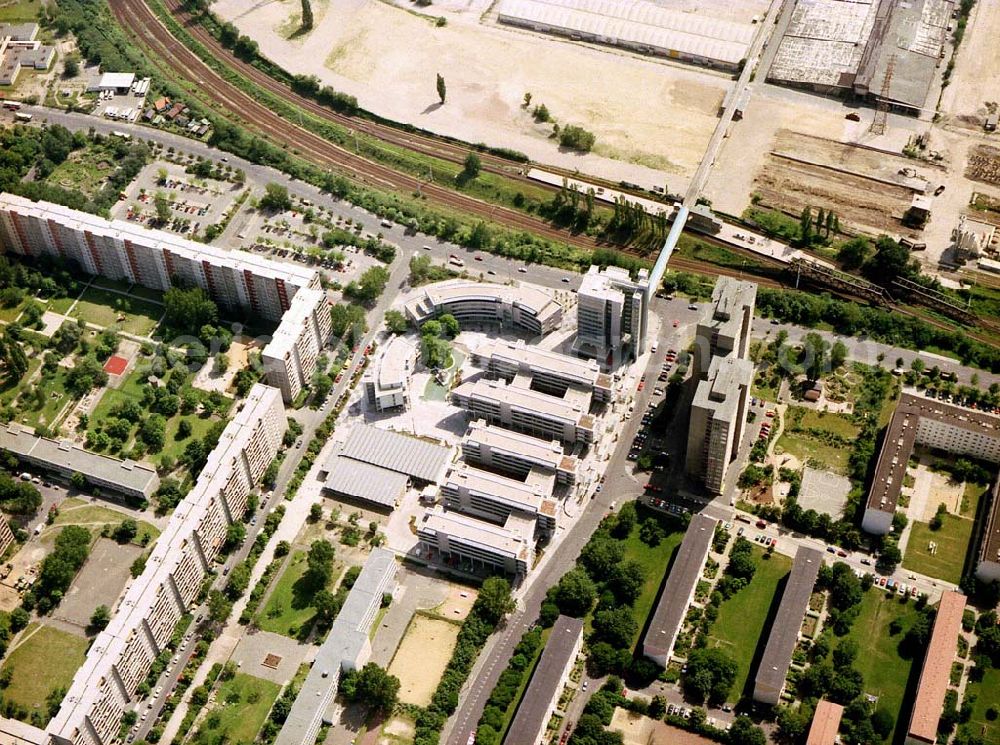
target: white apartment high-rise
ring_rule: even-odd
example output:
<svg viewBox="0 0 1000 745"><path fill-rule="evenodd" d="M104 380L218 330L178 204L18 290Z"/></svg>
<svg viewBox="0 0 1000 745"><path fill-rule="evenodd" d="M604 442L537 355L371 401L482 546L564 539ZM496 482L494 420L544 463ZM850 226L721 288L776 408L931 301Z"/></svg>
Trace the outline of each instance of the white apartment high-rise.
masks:
<svg viewBox="0 0 1000 745"><path fill-rule="evenodd" d="M116 740L123 712L134 702L136 690L171 637L178 621L195 599L225 539L229 523L243 519L249 495L276 454L285 429L285 414L278 389L258 384L252 388L241 410L224 430L191 492L179 503L148 558L143 572L130 586L106 629L97 636L47 730L60 745L108 745Z"/></svg>
<svg viewBox="0 0 1000 745"><path fill-rule="evenodd" d="M280 389L285 403L293 402L304 387L309 384L316 369L318 359L329 339L332 325L329 302L323 290L306 288L296 293L288 310L284 315L270 342L262 351L262 361L268 383Z"/></svg>
<svg viewBox="0 0 1000 745"><path fill-rule="evenodd" d="M749 360L732 357L712 357L707 379L699 383L691 406L686 459L687 474L701 482L708 491L715 494L721 493L727 471L738 452L744 429L754 371L753 365Z"/></svg>
<svg viewBox="0 0 1000 745"><path fill-rule="evenodd" d="M640 269L637 280L632 280L628 271L619 267L607 267L602 270L596 266L591 266L584 278L577 294L577 338L572 349L579 354L595 358L601 363L613 368L629 357L637 357L644 352L648 309L646 305L648 286L648 271Z"/></svg>
<svg viewBox="0 0 1000 745"><path fill-rule="evenodd" d="M36 202L14 195L0 193L0 250L28 256L47 255L75 262L87 273L112 279L125 280L153 289L164 290L178 283L202 288L226 311L238 310L272 321L279 320L290 307L292 299L300 289L320 287L319 273L305 267L273 261L242 251L229 251L193 241L164 231L149 229L127 221L109 220L84 212L45 202Z"/></svg>
<svg viewBox="0 0 1000 745"><path fill-rule="evenodd" d="M693 374L696 378L705 375L712 358L731 355L744 359L748 357L750 338L756 298L756 284L737 280L729 277L719 277L713 291L711 303L704 317L698 324L696 333Z"/></svg>

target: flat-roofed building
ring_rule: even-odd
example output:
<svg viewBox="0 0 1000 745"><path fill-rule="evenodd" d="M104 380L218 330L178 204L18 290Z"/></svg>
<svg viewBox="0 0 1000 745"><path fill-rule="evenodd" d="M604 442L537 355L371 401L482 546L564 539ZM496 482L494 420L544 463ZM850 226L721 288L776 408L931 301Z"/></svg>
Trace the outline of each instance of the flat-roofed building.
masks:
<svg viewBox="0 0 1000 745"><path fill-rule="evenodd" d="M884 535L890 531L909 459L916 444L958 455L966 455L993 463L1000 463L1000 417L987 413L949 404L904 391L889 423L878 459L862 522L863 529L870 533Z"/></svg>
<svg viewBox="0 0 1000 745"><path fill-rule="evenodd" d="M684 618L691 603L714 537L717 521L698 512L693 516L678 550L652 619L642 641L642 654L665 668L672 654Z"/></svg>
<svg viewBox="0 0 1000 745"><path fill-rule="evenodd" d="M445 563L456 565L467 563L475 567L483 567L493 570L500 570L515 576L524 576L533 565L535 520L512 512L502 526L497 525L456 512L436 508L426 512L417 524L417 533L422 543L429 549L437 553Z"/></svg>
<svg viewBox="0 0 1000 745"><path fill-rule="evenodd" d="M984 582L991 582L1000 580L1000 477L994 483L990 491L991 503L988 517L981 541L976 572L977 578Z"/></svg>
<svg viewBox="0 0 1000 745"><path fill-rule="evenodd" d="M603 269L592 265L585 275L577 294L577 337L572 348L576 353L597 359L600 363L615 367L624 359L637 357L644 352L647 321L646 299L649 287L648 271L642 268L634 281L626 269L610 266Z"/></svg>
<svg viewBox="0 0 1000 745"><path fill-rule="evenodd" d="M578 461L575 457L564 454L562 445L555 439L546 440L476 420L471 422L462 445L463 457L467 462L500 470L523 478L534 469L555 472L557 483L570 485L575 484L578 470Z"/></svg>
<svg viewBox="0 0 1000 745"><path fill-rule="evenodd" d="M703 311L703 315L697 326L693 359L693 376L699 377L705 374L714 358L732 356L743 359L748 357L749 345L756 300L756 284L727 277L719 277L713 290L711 303Z"/></svg>
<svg viewBox="0 0 1000 745"><path fill-rule="evenodd" d="M440 482L452 458L452 451L450 447L413 436L366 424L359 424L350 431L341 451L342 456L367 463L406 475L421 485Z"/></svg>
<svg viewBox="0 0 1000 745"><path fill-rule="evenodd" d="M324 468L325 476L323 490L336 498L344 498L354 501L360 501L379 508L392 510L403 500L410 478L405 474L346 457L335 451Z"/></svg>
<svg viewBox="0 0 1000 745"><path fill-rule="evenodd" d="M544 335L555 329L562 320L562 306L548 293L537 287L523 284L508 285L462 280L448 280L423 287L421 296L405 304L405 312L409 319L418 324L443 314L452 314L461 325L480 324L496 324L503 328L519 329L535 335Z"/></svg>
<svg viewBox="0 0 1000 745"><path fill-rule="evenodd" d="M0 193L0 249L22 255L59 257L76 263L87 273L112 279L124 280L156 290L166 290L179 280L183 285L200 287L226 311L238 311L271 321L278 321L290 307L292 299L299 289L320 287L319 272L300 265L277 262L244 251L229 251L163 231L150 229L128 221L112 220L47 202L34 202L19 196Z"/></svg>
<svg viewBox="0 0 1000 745"><path fill-rule="evenodd" d="M15 719L0 716L0 745L48 745L50 738L47 732L42 729Z"/></svg>
<svg viewBox="0 0 1000 745"><path fill-rule="evenodd" d="M502 525L513 511L535 520L541 533L552 534L556 527L557 503L551 497L556 478L554 473L532 470L523 482L464 464L458 464L448 474L441 486L441 493L447 506L451 509Z"/></svg>
<svg viewBox="0 0 1000 745"><path fill-rule="evenodd" d="M285 427L284 410L279 389L259 384L252 387L242 408L224 430L192 490L179 503L147 559L143 572L127 589L107 627L97 635L81 668L77 671L57 713L46 729L56 742L66 745L107 745L117 739L122 715L134 702L137 689L148 674L156 657L164 651L181 616L190 609L220 550L230 523L243 518L250 490L254 488L276 454Z"/></svg>
<svg viewBox="0 0 1000 745"><path fill-rule="evenodd" d="M4 554L10 546L14 544L16 538L10 526L6 517L0 512L0 557Z"/></svg>
<svg viewBox="0 0 1000 745"><path fill-rule="evenodd" d="M368 557L316 657L275 741L275 745L313 745L322 723L333 723L331 711L342 673L361 668L371 655L370 632L385 593L392 593L398 566L393 553L385 549L375 548Z"/></svg>
<svg viewBox="0 0 1000 745"><path fill-rule="evenodd" d="M755 701L773 705L778 703L799 637L799 633L823 560L823 554L819 550L800 546L797 550L791 572L785 585L779 607L757 670L753 697Z"/></svg>
<svg viewBox="0 0 1000 745"><path fill-rule="evenodd" d="M582 619L560 615L554 624L541 656L503 742L507 745L541 745L547 730L548 724L582 645L584 624Z"/></svg>
<svg viewBox="0 0 1000 745"><path fill-rule="evenodd" d="M485 368L491 376L512 381L519 375L531 376L531 388L562 397L569 388L576 388L590 390L595 401L604 402L611 400L612 388L612 376L601 372L596 360L577 358L529 345L524 340L510 341L497 339L478 347L471 354L473 364Z"/></svg>
<svg viewBox="0 0 1000 745"><path fill-rule="evenodd" d="M686 467L688 475L702 484L709 493L718 494L722 492L730 464L736 459L742 439L747 415L754 370L752 361L734 357L712 357L707 379L699 382L691 405L686 456Z"/></svg>
<svg viewBox="0 0 1000 745"><path fill-rule="evenodd" d="M474 381L463 383L452 390L450 395L452 403L469 412L473 417L536 436L557 439L568 444L593 443L595 435L595 419L589 412L589 396L560 398L536 391L521 385L519 380L509 384L502 380L490 380L481 378Z"/></svg>
<svg viewBox="0 0 1000 745"><path fill-rule="evenodd" d="M816 706L807 739L806 745L835 745L838 741L838 733L844 707L825 699L821 699Z"/></svg>
<svg viewBox="0 0 1000 745"><path fill-rule="evenodd" d="M386 344L374 365L365 375L364 382L366 401L370 409L379 413L394 410L409 408L409 383L416 363L418 347L405 338L397 335Z"/></svg>
<svg viewBox="0 0 1000 745"><path fill-rule="evenodd" d="M938 606L931 637L926 649L910 721L905 741L905 745L931 745L937 741L938 727L946 693L949 688L951 669L956 656L957 640L961 630L962 619L966 604L965 595L951 591L945 591Z"/></svg>
<svg viewBox="0 0 1000 745"><path fill-rule="evenodd" d="M291 403L310 382L316 370L318 359L330 337L332 322L330 307L325 291L319 289L305 288L295 293L271 340L263 349L261 358L268 383L280 389L285 403Z"/></svg>
<svg viewBox="0 0 1000 745"><path fill-rule="evenodd" d="M37 436L28 429L14 422L0 426L0 449L9 452L22 463L68 479L75 473L80 473L90 485L133 498L149 498L159 486L159 478L155 469L150 466L130 460L123 460L88 451L68 440L58 441Z"/></svg>

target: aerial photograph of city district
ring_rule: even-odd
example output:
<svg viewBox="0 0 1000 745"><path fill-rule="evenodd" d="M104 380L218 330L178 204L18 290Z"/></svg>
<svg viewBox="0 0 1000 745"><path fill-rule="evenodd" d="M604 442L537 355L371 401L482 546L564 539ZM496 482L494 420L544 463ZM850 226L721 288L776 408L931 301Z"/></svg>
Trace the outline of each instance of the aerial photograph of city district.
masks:
<svg viewBox="0 0 1000 745"><path fill-rule="evenodd" d="M1000 745L1000 0L0 0L0 745Z"/></svg>

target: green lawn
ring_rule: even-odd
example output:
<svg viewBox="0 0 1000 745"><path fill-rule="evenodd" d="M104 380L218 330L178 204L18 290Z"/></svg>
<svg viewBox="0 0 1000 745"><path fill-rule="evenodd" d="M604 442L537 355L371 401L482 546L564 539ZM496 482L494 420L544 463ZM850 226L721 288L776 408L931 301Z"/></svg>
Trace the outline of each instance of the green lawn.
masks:
<svg viewBox="0 0 1000 745"><path fill-rule="evenodd" d="M0 5L0 22L23 21L37 21L39 10L42 4L42 0L9 0Z"/></svg>
<svg viewBox="0 0 1000 745"><path fill-rule="evenodd" d="M975 693L976 699L968 725L964 725L973 734L982 736L985 742L1000 742L1000 719L996 718L990 720L985 713L991 708L1000 710L1000 669L990 668L985 673L983 680L978 683L970 682L966 692L966 696Z"/></svg>
<svg viewBox="0 0 1000 745"><path fill-rule="evenodd" d="M40 425L51 426L67 404L74 400L65 387L67 370L60 366L53 374L37 376L30 384L23 382L14 389L6 388L0 395L0 400L13 401L16 409L15 421L35 428ZM29 360L29 369L22 381L28 381L30 376L41 364L39 358Z"/></svg>
<svg viewBox="0 0 1000 745"><path fill-rule="evenodd" d="M804 463L811 461L821 464L831 471L844 475L848 473L850 449L834 446L813 438L802 432L790 433L784 432L778 440L776 447L781 451L792 455Z"/></svg>
<svg viewBox="0 0 1000 745"><path fill-rule="evenodd" d="M28 299L27 298L12 307L6 307L0 306L0 321L7 323L11 323L15 321L20 314L27 303Z"/></svg>
<svg viewBox="0 0 1000 745"><path fill-rule="evenodd" d="M859 616L852 625L849 635L859 646L860 652L854 664L864 678L864 692L879 697L879 707L891 712L896 718L897 728L900 723L905 693L913 662L898 656L898 645L918 615L913 602L903 604L897 598L886 599L886 592L875 589L865 593ZM889 634L889 625L897 618L901 620L902 630L895 637Z"/></svg>
<svg viewBox="0 0 1000 745"><path fill-rule="evenodd" d="M116 326L127 333L143 336L147 336L156 326L163 312L162 306L134 297L128 297L112 291L91 286L86 289L74 308L71 315L102 327Z"/></svg>
<svg viewBox="0 0 1000 745"><path fill-rule="evenodd" d="M979 501L989 488L989 484L979 484L972 482L965 483L960 512L962 516L972 519L974 519L978 508Z"/></svg>
<svg viewBox="0 0 1000 745"><path fill-rule="evenodd" d="M937 531L932 531L928 522L913 522L905 556L902 563L905 568L956 584L960 582L964 564L972 536L974 520L949 514L943 518L943 527ZM932 555L928 549L929 541L937 544L936 553Z"/></svg>
<svg viewBox="0 0 1000 745"><path fill-rule="evenodd" d="M238 672L232 679L223 683L218 689L214 705L205 718L194 738L195 745L222 745L226 743L253 743L281 689L278 684Z"/></svg>
<svg viewBox="0 0 1000 745"><path fill-rule="evenodd" d="M312 590L306 584L303 578L308 568L305 551L294 551L275 584L264 607L258 615L256 622L261 629L290 637L297 638L303 629L308 630L315 614L315 608L312 604ZM340 573L340 567L336 565L331 585L335 585Z"/></svg>
<svg viewBox="0 0 1000 745"><path fill-rule="evenodd" d="M119 280L98 276L92 281L92 286L100 288L115 290L122 292L130 292L133 285L128 280ZM151 298L159 301L159 296ZM138 296L143 297L138 293L132 293ZM140 287L136 285L135 287Z"/></svg>
<svg viewBox="0 0 1000 745"><path fill-rule="evenodd" d="M67 296L52 298L46 302L48 302L48 309L55 313L62 315L66 315L78 296L78 293L73 293Z"/></svg>
<svg viewBox="0 0 1000 745"><path fill-rule="evenodd" d="M3 698L26 708L30 711L39 710L44 720L48 722L46 699L54 689L68 687L75 673L84 661L88 640L48 626L31 623L24 631L21 639L27 639L10 652L3 666L3 670L12 669L12 677L10 683L3 692Z"/></svg>
<svg viewBox="0 0 1000 745"><path fill-rule="evenodd" d="M114 156L107 153L103 148L91 146L72 153L64 162L58 165L46 179L47 183L58 187L79 191L89 197L96 195L115 168Z"/></svg>
<svg viewBox="0 0 1000 745"><path fill-rule="evenodd" d="M632 607L639 630L633 642L633 649L640 637L655 603L667 569L677 548L683 539L684 532L677 520L637 504L638 519L637 524L625 542L625 552L624 561L635 561L643 567L645 578L641 593ZM656 519L667 532L667 536L658 546L652 547L640 540L638 524L648 517Z"/></svg>
<svg viewBox="0 0 1000 745"><path fill-rule="evenodd" d="M811 409L803 409L800 422L800 426L805 429L822 429L849 439L857 437L859 430L847 415L818 411Z"/></svg>
<svg viewBox="0 0 1000 745"><path fill-rule="evenodd" d="M753 545L754 556L757 562L757 569L749 585L721 604L718 617L711 627L710 644L723 648L737 663L739 669L730 696L733 702L741 697L745 689L758 646L766 642L765 626L778 585L791 569L792 560L776 552L766 559L763 550Z"/></svg>
<svg viewBox="0 0 1000 745"><path fill-rule="evenodd" d="M147 459L157 464L166 456L177 459L182 455L187 444L204 436L208 430L220 418L215 415L209 417L193 414L186 415L179 413L167 419L163 449L158 453L150 455ZM119 388L106 390L90 418L91 428L108 417L116 405L125 400L131 399L141 403L146 382L141 374L135 370L128 375ZM190 436L179 440L175 438L182 418L190 422L192 429ZM125 446L127 450L135 439L133 430L133 438Z"/></svg>
<svg viewBox="0 0 1000 745"><path fill-rule="evenodd" d="M59 514L54 521L53 526L63 526L72 524L86 526L92 533L96 539L104 525L117 526L130 515L99 504L92 504L82 499L76 498L70 498L62 502L59 507ZM137 545L149 545L159 536L160 532L156 527L142 520L137 520L138 534L133 542ZM53 528L46 528L43 534L48 533ZM144 542L146 534L150 538Z"/></svg>

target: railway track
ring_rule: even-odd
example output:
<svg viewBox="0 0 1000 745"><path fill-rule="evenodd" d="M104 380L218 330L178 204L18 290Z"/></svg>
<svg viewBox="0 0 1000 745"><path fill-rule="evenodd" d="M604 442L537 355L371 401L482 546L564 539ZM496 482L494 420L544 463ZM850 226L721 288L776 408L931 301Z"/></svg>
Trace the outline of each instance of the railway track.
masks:
<svg viewBox="0 0 1000 745"><path fill-rule="evenodd" d="M333 124L368 135L391 145L464 166L465 157L476 148L470 144L448 138L412 130L360 116L340 113L304 95L297 93L288 85L236 56L212 35L185 7L182 0L160 0L165 8L184 26L186 31L222 62L262 88L286 100L316 117ZM529 179L525 174L529 163L520 163L486 151L476 151L485 170L546 191L557 192L556 187ZM622 189L621 185L602 178L587 176L561 167L539 164L544 170L569 178L583 178L587 181L607 188Z"/></svg>

